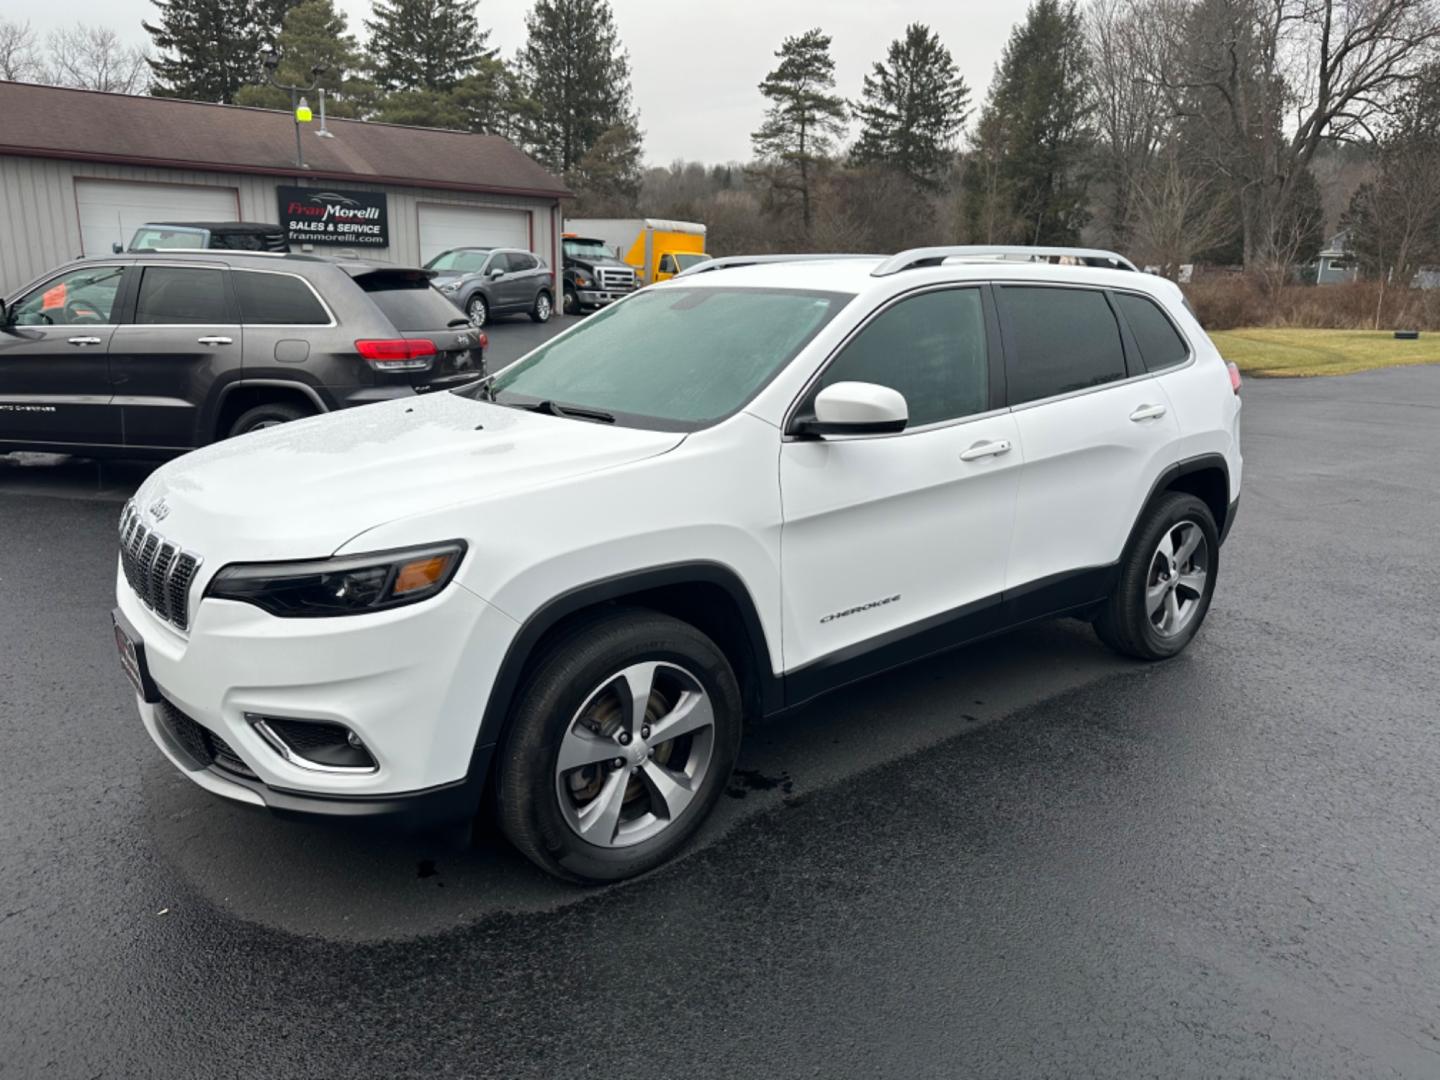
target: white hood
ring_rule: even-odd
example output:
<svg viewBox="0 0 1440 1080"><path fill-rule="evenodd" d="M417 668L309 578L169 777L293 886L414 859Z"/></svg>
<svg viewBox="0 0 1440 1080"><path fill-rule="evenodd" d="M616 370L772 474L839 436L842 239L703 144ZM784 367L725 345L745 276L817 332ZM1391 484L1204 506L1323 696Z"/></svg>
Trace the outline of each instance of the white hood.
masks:
<svg viewBox="0 0 1440 1080"><path fill-rule="evenodd" d="M649 431L531 413L441 393L354 408L257 432L192 452L160 468L138 491L133 502L147 524L178 545L200 556L212 571L227 562L309 558L329 555L359 533L391 521L464 502L480 502L497 494L545 485L665 453L684 439L683 433Z"/></svg>

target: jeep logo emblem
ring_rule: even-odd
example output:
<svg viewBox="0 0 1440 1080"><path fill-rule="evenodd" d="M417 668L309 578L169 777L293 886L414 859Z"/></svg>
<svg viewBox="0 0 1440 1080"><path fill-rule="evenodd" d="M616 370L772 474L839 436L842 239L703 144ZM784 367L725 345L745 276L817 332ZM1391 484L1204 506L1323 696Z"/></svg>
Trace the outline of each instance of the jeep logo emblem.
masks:
<svg viewBox="0 0 1440 1080"><path fill-rule="evenodd" d="M157 521L163 520L169 513L170 509L163 496L150 505L147 512Z"/></svg>

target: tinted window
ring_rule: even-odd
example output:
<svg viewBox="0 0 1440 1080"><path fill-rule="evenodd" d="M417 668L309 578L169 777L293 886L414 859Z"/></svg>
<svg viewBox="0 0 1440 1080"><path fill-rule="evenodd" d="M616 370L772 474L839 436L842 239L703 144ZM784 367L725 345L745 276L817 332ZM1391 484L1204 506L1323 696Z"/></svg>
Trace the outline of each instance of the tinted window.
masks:
<svg viewBox="0 0 1440 1080"><path fill-rule="evenodd" d="M536 260L529 254L517 252L512 252L507 254L508 269L512 272L528 271L536 267Z"/></svg>
<svg viewBox="0 0 1440 1080"><path fill-rule="evenodd" d="M148 267L143 270L137 301L135 322L139 324L222 324L230 321L222 270L193 267Z"/></svg>
<svg viewBox="0 0 1440 1080"><path fill-rule="evenodd" d="M458 325L465 321L458 309L430 284L429 279L412 273L370 273L355 279L396 328L402 332L443 330L452 323Z"/></svg>
<svg viewBox="0 0 1440 1080"><path fill-rule="evenodd" d="M280 274L237 271L232 273L232 281L239 301L242 321L249 324L326 324L330 321L328 315L307 284L297 277Z"/></svg>
<svg viewBox="0 0 1440 1080"><path fill-rule="evenodd" d="M735 413L841 309L849 297L828 293L748 288L675 288L667 286L641 292L586 319L577 328L549 342L501 372L492 383L498 402L521 404L546 399L561 405L584 406L615 414L619 421L634 420L670 429L689 430Z"/></svg>
<svg viewBox="0 0 1440 1080"><path fill-rule="evenodd" d="M1119 327L1103 293L1096 290L1006 286L995 291L1015 353L1014 364L1007 372L1008 394L1012 405L1099 385L1127 377Z"/></svg>
<svg viewBox="0 0 1440 1080"><path fill-rule="evenodd" d="M106 324L113 321L114 307L123 272L122 267L106 266L75 270L52 280L15 303L14 319L17 325L89 325Z"/></svg>
<svg viewBox="0 0 1440 1080"><path fill-rule="evenodd" d="M977 288L926 293L900 302L874 319L849 343L822 376L821 387L847 380L880 384L898 390L907 400L911 428L983 412L989 407L988 364L982 295Z"/></svg>
<svg viewBox="0 0 1440 1080"><path fill-rule="evenodd" d="M1154 371L1181 363L1187 359L1189 354L1188 346L1168 318L1153 301L1138 295L1114 292L1113 297L1128 325L1138 347L1147 370Z"/></svg>

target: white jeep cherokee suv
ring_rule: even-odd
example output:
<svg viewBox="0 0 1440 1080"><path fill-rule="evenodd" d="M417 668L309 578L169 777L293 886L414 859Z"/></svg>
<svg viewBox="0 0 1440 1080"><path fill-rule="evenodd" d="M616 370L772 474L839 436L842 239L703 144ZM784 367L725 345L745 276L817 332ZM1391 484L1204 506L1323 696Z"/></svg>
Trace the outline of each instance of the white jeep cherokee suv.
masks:
<svg viewBox="0 0 1440 1080"><path fill-rule="evenodd" d="M579 882L611 881L649 869L675 853L711 809L732 771L744 718L787 709L860 678L1035 619L1067 613L1091 619L1102 641L1130 656L1158 660L1183 650L1204 620L1241 483L1238 384L1172 285L1108 253L1060 249L940 248L891 256L721 259L624 299L470 388L304 420L195 451L154 472L123 511L115 632L147 731L175 765L212 793L284 814L395 817L433 825L474 815L488 790L508 838L542 868Z"/></svg>

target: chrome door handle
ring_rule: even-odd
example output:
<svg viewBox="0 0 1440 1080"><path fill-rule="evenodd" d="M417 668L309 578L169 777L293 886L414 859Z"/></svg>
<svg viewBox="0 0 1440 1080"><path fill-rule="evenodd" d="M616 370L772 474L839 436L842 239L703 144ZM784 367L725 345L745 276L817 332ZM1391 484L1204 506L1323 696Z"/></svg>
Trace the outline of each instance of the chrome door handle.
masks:
<svg viewBox="0 0 1440 1080"><path fill-rule="evenodd" d="M1155 404L1153 405L1141 405L1135 411L1131 413L1129 419L1134 422L1141 422L1162 417L1166 414L1166 409L1165 405Z"/></svg>
<svg viewBox="0 0 1440 1080"><path fill-rule="evenodd" d="M968 448L960 454L960 460L967 462L978 460L987 457L998 456L1009 452L1012 447L1011 443L1006 439L977 443Z"/></svg>
<svg viewBox="0 0 1440 1080"><path fill-rule="evenodd" d="M97 346L102 344L102 338L91 336L78 336L67 339L69 344L82 347L87 346Z"/></svg>
<svg viewBox="0 0 1440 1080"><path fill-rule="evenodd" d="M197 339L198 344L213 346L232 344L233 340L231 337L221 336L205 336Z"/></svg>

